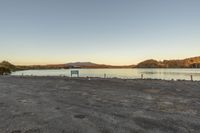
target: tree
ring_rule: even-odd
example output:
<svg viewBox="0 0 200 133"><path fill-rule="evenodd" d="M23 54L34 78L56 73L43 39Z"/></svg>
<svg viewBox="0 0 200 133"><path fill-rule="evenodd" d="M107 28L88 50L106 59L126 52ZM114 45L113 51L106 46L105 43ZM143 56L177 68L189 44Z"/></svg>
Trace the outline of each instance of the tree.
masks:
<svg viewBox="0 0 200 133"><path fill-rule="evenodd" d="M8 68L4 67L0 67L0 75L7 75L11 73L11 70Z"/></svg>
<svg viewBox="0 0 200 133"><path fill-rule="evenodd" d="M4 67L10 69L12 71L14 71L16 69L15 65L12 64L6 61L4 61L0 63L0 67Z"/></svg>

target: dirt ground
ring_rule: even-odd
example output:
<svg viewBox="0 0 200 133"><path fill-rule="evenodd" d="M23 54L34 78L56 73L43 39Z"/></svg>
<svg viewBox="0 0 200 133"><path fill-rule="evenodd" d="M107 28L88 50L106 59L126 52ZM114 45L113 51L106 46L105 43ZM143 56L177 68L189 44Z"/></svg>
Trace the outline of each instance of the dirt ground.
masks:
<svg viewBox="0 0 200 133"><path fill-rule="evenodd" d="M91 78L91 80L84 78L49 77L26 77L0 76L0 133L200 133L200 82L182 81L143 80L104 79L96 78Z"/></svg>

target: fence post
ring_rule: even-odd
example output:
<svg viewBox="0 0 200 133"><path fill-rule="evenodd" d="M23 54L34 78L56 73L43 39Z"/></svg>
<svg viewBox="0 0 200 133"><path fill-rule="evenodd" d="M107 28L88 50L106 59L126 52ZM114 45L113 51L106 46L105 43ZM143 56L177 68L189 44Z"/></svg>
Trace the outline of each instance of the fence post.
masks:
<svg viewBox="0 0 200 133"><path fill-rule="evenodd" d="M141 79L143 79L144 75L142 73L141 75Z"/></svg>
<svg viewBox="0 0 200 133"><path fill-rule="evenodd" d="M193 75L191 75L191 81L193 81Z"/></svg>

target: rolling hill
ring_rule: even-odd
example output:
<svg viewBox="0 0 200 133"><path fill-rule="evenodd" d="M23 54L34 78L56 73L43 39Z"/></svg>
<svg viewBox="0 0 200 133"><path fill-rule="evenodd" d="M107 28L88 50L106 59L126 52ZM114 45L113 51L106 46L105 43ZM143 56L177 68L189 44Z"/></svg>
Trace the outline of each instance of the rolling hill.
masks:
<svg viewBox="0 0 200 133"><path fill-rule="evenodd" d="M162 61L152 60L154 59L144 61L136 65L137 68L200 68L200 56L196 57L188 58L181 60L166 60Z"/></svg>
<svg viewBox="0 0 200 133"><path fill-rule="evenodd" d="M98 64L90 62L72 62L74 63L69 63L65 64L66 67L73 68L132 68L133 66L134 65L130 65L124 66L126 65L122 66L114 66L112 65Z"/></svg>

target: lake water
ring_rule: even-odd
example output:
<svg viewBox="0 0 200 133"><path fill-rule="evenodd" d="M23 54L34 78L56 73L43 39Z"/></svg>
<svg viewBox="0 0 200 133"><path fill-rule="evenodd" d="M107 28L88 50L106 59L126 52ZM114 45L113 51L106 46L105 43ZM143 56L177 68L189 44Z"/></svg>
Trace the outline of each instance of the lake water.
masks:
<svg viewBox="0 0 200 133"><path fill-rule="evenodd" d="M79 70L80 77L104 77L104 74L106 74L106 77L113 78L113 77L122 78L129 78L133 79L137 78L141 78L141 74L143 74L144 78L159 79L164 79L169 80L173 79L175 80L179 79L184 80L190 80L192 74L194 80L200 80L200 69L141 69L135 68L133 69L68 69L42 70L29 70L13 72L12 75L19 75L46 76L71 76L71 70Z"/></svg>

